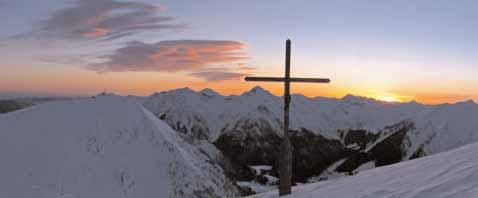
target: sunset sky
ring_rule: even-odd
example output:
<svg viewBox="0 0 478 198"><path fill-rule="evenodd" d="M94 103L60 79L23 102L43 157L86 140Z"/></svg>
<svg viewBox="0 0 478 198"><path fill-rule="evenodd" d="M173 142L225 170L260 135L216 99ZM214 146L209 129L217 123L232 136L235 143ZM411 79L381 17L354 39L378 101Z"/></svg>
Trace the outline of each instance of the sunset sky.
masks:
<svg viewBox="0 0 478 198"><path fill-rule="evenodd" d="M473 0L452 1L446 0L351 0L347 1L297 0L243 0L239 1L207 0L197 1L173 0L0 0L0 95L92 95L104 91L127 95L149 95L155 92L184 87L189 87L198 90L210 87L224 94L239 94L259 84L242 81L244 75L271 76L283 76L285 41L289 37L292 41L292 75L303 77L330 77L333 83L325 85L294 84L291 91L309 96L342 97L348 93L385 100L415 101L432 104L478 99L478 2ZM281 84L261 83L260 85L278 95L282 94Z"/></svg>

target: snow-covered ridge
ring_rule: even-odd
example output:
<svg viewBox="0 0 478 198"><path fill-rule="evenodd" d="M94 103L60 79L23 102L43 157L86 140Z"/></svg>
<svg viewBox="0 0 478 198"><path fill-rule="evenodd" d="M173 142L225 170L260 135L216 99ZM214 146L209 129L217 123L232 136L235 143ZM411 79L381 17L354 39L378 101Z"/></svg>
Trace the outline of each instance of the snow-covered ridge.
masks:
<svg viewBox="0 0 478 198"><path fill-rule="evenodd" d="M478 197L478 151L478 143L474 143L457 149L427 157L361 172L357 175L329 181L294 187L291 195L286 197L303 198L313 197L348 198L393 198L397 197L416 198L428 197L441 198L471 198ZM277 197L278 192L277 190L253 196L251 197L260 198Z"/></svg>
<svg viewBox="0 0 478 198"><path fill-rule="evenodd" d="M266 90L260 87L254 87L254 88L238 96L223 96L210 89L197 92L187 88L158 93L146 98L144 104L148 109L157 114L164 114L173 113L177 117L191 116L195 115L204 119L209 129L209 135L212 140L216 139L220 135L220 131L229 123L234 122L241 118L247 117L254 118L264 118L272 120L282 120L282 106L283 102L281 97L275 96ZM326 98L321 97L311 98L296 94L292 96L291 113L291 127L296 129L305 128L315 131L321 131L322 135L336 137L336 129L353 128L368 129L371 131L378 131L387 126L406 119L417 113L426 109L426 106L415 103L386 103L376 100L348 95L342 99ZM282 126L276 125L275 127L279 128Z"/></svg>
<svg viewBox="0 0 478 198"><path fill-rule="evenodd" d="M387 127L406 120L413 122L417 128L408 137L411 142L409 146L418 148L422 145L429 154L447 150L468 143L478 140L478 105L471 101L453 104L433 105L425 105L414 102L402 103L389 103L373 99L349 95L341 99L317 97L313 98L308 98L301 95L293 95L291 106L291 129L297 129L304 128L333 139L340 139L338 131L350 129L363 129L373 133L377 133ZM255 87L239 96L223 96L210 89L197 92L187 88L158 93L144 99L144 106L158 116L163 118L169 124L177 125L189 132L201 132L200 136L206 137L211 141L216 140L223 132L227 131L237 123L247 120L266 120L276 132L281 133L282 121L282 99L259 87Z"/></svg>
<svg viewBox="0 0 478 198"><path fill-rule="evenodd" d="M302 152L294 154L302 160L293 161L295 167L301 167L293 170L296 182L331 179L338 176L355 174L361 171L379 166L383 166L445 151L478 141L478 105L471 101L453 104L433 105L425 105L414 102L402 103L389 103L373 99L349 95L341 99L319 97L311 98L296 94L292 96L291 111L291 136L294 147ZM268 165L273 167L272 175L277 176L275 161L278 157L278 151L275 145L279 145L282 132L283 99L259 87L255 87L249 91L237 96L223 96L210 89L197 92L187 88L158 93L141 100L145 107L180 133L193 139L202 139L211 142L228 157L241 166ZM252 177L248 177L247 170L241 170L239 175L234 174L233 178L242 181L251 181ZM260 182L263 178L256 179L250 183Z"/></svg>
<svg viewBox="0 0 478 198"><path fill-rule="evenodd" d="M2 159L0 166L0 197L50 198L55 197L69 198L78 197L210 197L231 197L237 195L237 189L225 176L221 167L208 162L208 158L194 146L185 142L166 124L158 119L141 105L132 102L128 98L113 96L99 96L94 98L51 103L34 106L24 110L0 115L0 155Z"/></svg>

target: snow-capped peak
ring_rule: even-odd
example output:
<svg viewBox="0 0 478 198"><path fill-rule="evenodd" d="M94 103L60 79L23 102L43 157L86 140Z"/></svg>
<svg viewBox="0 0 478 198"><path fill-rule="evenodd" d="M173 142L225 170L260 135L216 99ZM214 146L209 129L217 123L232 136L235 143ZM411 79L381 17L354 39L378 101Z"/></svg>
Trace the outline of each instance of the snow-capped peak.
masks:
<svg viewBox="0 0 478 198"><path fill-rule="evenodd" d="M214 90L209 88L204 88L206 89L201 90L200 93L205 96L209 97L220 96L220 94Z"/></svg>
<svg viewBox="0 0 478 198"><path fill-rule="evenodd" d="M188 94L192 93L196 93L195 91L188 87L183 87L185 88L180 88L175 90L171 90L177 93Z"/></svg>
<svg viewBox="0 0 478 198"><path fill-rule="evenodd" d="M242 94L244 97L244 95L247 96L259 95L260 96L273 96L273 94L263 88L259 86L256 86L254 87L250 90Z"/></svg>
<svg viewBox="0 0 478 198"><path fill-rule="evenodd" d="M342 98L342 101L353 103L357 103L372 102L376 102L378 101L372 98L361 96L357 96L352 94L348 94Z"/></svg>
<svg viewBox="0 0 478 198"><path fill-rule="evenodd" d="M97 93L96 97L105 97L105 96L109 97L114 96L112 97L116 96L120 96L112 92L103 92L98 94Z"/></svg>
<svg viewBox="0 0 478 198"><path fill-rule="evenodd" d="M475 100L467 100L465 101L456 103L456 105L473 106L474 106L477 104L473 101Z"/></svg>

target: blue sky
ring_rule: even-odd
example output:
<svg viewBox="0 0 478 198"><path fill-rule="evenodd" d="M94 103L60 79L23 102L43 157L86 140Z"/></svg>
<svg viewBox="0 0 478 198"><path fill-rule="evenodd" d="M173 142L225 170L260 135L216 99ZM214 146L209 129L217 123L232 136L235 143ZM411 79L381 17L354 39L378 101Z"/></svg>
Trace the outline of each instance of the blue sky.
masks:
<svg viewBox="0 0 478 198"><path fill-rule="evenodd" d="M173 17L175 23L188 26L178 30L149 30L109 43L76 42L69 55L78 56L86 54L111 53L130 41L139 41L149 43L172 40L222 40L242 42L244 46L241 50L249 57L238 62L256 69L250 74L261 75L282 75L284 41L288 38L293 39L293 74L311 77L331 77L334 83L315 92L309 91L307 95L322 95L339 97L349 93L377 97L381 94L393 94L406 100L413 99L429 102L442 102L472 99L478 99L478 82L473 75L478 72L477 61L478 54L477 35L478 1L444 1L440 0L406 1L380 1L376 0L350 1L290 1L285 0L271 1L266 0L258 1L249 0L239 1L206 0L200 1L170 0L158 1L152 0L130 1L162 6L157 15ZM51 0L34 1L30 0L3 0L0 7L0 17L6 20L0 32L0 36L8 45L0 46L0 59L8 61L0 64L0 69L5 75L14 64L17 68L17 81L10 79L11 86L0 86L0 91L17 91L56 92L46 86L39 88L18 86L22 77L39 75L43 72L58 71L61 75L65 72L78 73L78 79L83 75L99 78L113 77L108 86L115 80L121 80L124 73L111 72L107 74L88 73L84 75L80 64L48 64L37 60L37 54L50 54L54 56L65 52L60 49L46 46L31 39L11 40L9 36L27 32L39 24L39 21L48 19L55 11L74 6L75 1ZM220 87L224 82L200 82L196 79L189 77L183 83L158 87L157 89L175 88L177 86L190 86L200 88L201 86ZM171 73L153 70L153 74L165 79L177 77L186 77L184 73ZM127 94L145 94L154 90L152 86L142 92L135 92L133 88L125 90L119 86L110 89ZM93 85L87 85L84 89L78 90L79 94L89 94L99 90ZM234 63L226 61L211 63L217 65L227 65L229 70L234 70ZM220 88L222 92L236 93L241 88ZM306 89L300 84L298 91ZM274 90L280 90L276 87L270 88Z"/></svg>

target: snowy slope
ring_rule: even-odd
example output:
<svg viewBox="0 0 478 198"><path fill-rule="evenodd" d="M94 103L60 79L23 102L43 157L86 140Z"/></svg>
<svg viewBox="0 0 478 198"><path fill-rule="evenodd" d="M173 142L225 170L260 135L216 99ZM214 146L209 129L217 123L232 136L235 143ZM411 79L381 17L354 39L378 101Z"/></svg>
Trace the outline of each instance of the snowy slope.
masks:
<svg viewBox="0 0 478 198"><path fill-rule="evenodd" d="M412 142L412 146L423 146L426 153L436 153L449 150L478 140L478 105L471 101L470 101L453 104L448 104L435 106L413 117L413 120L416 125L416 129L410 133L410 138L415 141Z"/></svg>
<svg viewBox="0 0 478 198"><path fill-rule="evenodd" d="M147 98L143 105L157 116L166 115L164 119L169 123L174 125L179 120L184 127L190 130L199 124L201 128L207 128L203 132L207 139L214 140L220 136L221 130L227 127L228 123L235 123L240 119L245 117L254 118L259 118L263 117L274 123L274 127L279 128L279 122L274 122L280 115L280 111L268 112L267 116L263 116L264 112L257 112L258 105L263 105L263 107L276 110L276 108L282 104L280 98L274 96L260 88L254 89L240 97L236 96L222 96L210 89L206 89L200 92L196 92L188 88L184 88L166 92L157 93Z"/></svg>
<svg viewBox="0 0 478 198"><path fill-rule="evenodd" d="M336 198L474 198L478 197L478 151L478 142L447 152L419 159L379 168L362 172L357 175L350 177L346 177L330 181L317 183L295 187L290 197L299 198L319 197ZM251 197L259 198L277 197L277 192L273 191Z"/></svg>
<svg viewBox="0 0 478 198"><path fill-rule="evenodd" d="M2 159L0 165L0 197L22 198L85 197L117 198L129 197L228 197L236 195L236 189L225 176L220 167L209 163L207 157L177 136L176 132L138 104L132 103L129 99L112 96L101 96L94 99L82 99L44 104L7 114L0 115L0 155Z"/></svg>

